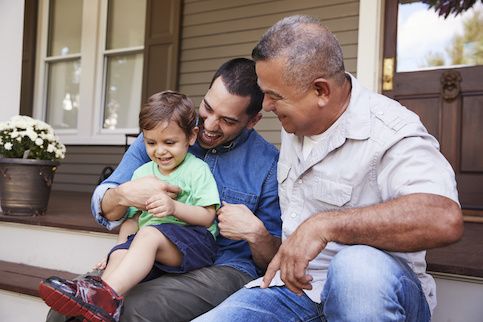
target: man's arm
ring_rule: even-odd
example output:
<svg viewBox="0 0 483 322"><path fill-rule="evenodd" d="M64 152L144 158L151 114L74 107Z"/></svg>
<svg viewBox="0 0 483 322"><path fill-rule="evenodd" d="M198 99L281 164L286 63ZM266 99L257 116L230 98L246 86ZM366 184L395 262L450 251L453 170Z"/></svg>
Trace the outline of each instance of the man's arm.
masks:
<svg viewBox="0 0 483 322"><path fill-rule="evenodd" d="M130 180L133 174L134 170L143 164L149 161L145 148L142 134L140 134L132 144L113 173L95 189L91 201L91 207L92 213L97 222L109 229L112 229L120 224L120 222L114 222L115 219L107 219L104 215L104 211L110 212L111 208L119 204L114 202L118 201L122 196L122 192L118 191L119 195L112 195L111 189L115 189L120 185ZM124 208L118 207L113 214L109 215L110 218L114 218L121 219L123 216L127 207L125 206L121 206ZM108 198L104 198L108 191Z"/></svg>
<svg viewBox="0 0 483 322"><path fill-rule="evenodd" d="M123 218L129 206L130 207L134 207L140 210L146 210L146 203L150 197L161 192L167 192L171 197L176 196L179 192L179 188L168 184L160 180L153 176L147 176L126 182L118 186L107 190L104 195L101 201L101 208L102 214L108 221L115 221Z"/></svg>
<svg viewBox="0 0 483 322"><path fill-rule="evenodd" d="M303 289L310 289L310 277L306 275L304 271L310 261L318 255L325 247L327 243L332 241L344 244L363 244L390 251L410 252L447 245L460 239L463 232L463 225L461 209L457 203L448 198L442 196L424 193L418 193L405 196L380 204L367 207L320 213L311 217L301 224L286 240L270 265L264 278L264 286L268 285L277 270L281 270L282 278L288 287L296 293L300 294Z"/></svg>
<svg viewBox="0 0 483 322"><path fill-rule="evenodd" d="M218 226L222 235L227 238L234 240L243 240L247 241L251 250L252 256L255 263L260 269L265 270L281 244L281 239L270 234L262 221L258 218L243 204L229 204L223 201L223 206L217 211L218 219Z"/></svg>

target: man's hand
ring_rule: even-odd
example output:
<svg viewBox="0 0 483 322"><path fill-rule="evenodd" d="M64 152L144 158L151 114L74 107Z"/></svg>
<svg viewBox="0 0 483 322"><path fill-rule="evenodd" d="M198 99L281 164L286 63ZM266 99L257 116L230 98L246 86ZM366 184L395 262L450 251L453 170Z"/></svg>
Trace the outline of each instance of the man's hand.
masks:
<svg viewBox="0 0 483 322"><path fill-rule="evenodd" d="M217 214L218 222L218 226L220 230L220 234L227 238L234 240L245 240L249 242L255 242L260 233L265 231L263 223L243 204L229 204L225 202L222 202L222 207L218 209Z"/></svg>
<svg viewBox="0 0 483 322"><path fill-rule="evenodd" d="M263 279L261 287L264 288L269 286L276 272L280 269L280 277L287 287L293 292L300 295L303 289L312 289L311 281L313 276L307 275L305 271L310 261L316 257L326 246L327 242L323 237L323 232L317 230L317 226L309 219L300 225L282 244L277 253L269 265Z"/></svg>
<svg viewBox="0 0 483 322"><path fill-rule="evenodd" d="M119 188L123 197L121 204L124 206L131 206L145 211L148 199L157 194L162 193L167 194L174 199L180 191L179 187L167 184L167 183L160 180L154 176L147 176L124 183Z"/></svg>
<svg viewBox="0 0 483 322"><path fill-rule="evenodd" d="M175 215L175 202L166 192L161 192L149 198L146 203L146 210L151 214L156 217L164 217L170 215Z"/></svg>

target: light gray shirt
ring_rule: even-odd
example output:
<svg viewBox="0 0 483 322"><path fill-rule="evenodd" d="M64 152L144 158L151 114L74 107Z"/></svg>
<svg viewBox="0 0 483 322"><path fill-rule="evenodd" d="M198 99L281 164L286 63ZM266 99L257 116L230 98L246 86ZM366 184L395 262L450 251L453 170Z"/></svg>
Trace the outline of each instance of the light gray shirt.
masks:
<svg viewBox="0 0 483 322"><path fill-rule="evenodd" d="M336 122L318 138L306 159L302 152L303 138L282 131L282 142L278 167L279 196L282 213L283 227L282 240L286 239L302 222L313 215L321 212L349 208L358 208L381 203L405 195L416 193L430 193L444 196L458 202L455 177L451 166L439 151L439 145L435 138L429 134L420 121L418 116L395 101L363 88L355 78L351 76L352 88L349 106ZM332 258L342 249L349 246L330 241L322 252L308 264L307 273L313 276L312 289L304 291L314 302L321 303L320 297L327 277L327 270ZM407 253L390 253L405 260L420 280L431 311L436 305L434 280L426 271L425 251ZM272 281L271 286L283 285L278 272ZM247 287L260 286L261 278L248 284ZM438 213L433 217L437 220Z"/></svg>

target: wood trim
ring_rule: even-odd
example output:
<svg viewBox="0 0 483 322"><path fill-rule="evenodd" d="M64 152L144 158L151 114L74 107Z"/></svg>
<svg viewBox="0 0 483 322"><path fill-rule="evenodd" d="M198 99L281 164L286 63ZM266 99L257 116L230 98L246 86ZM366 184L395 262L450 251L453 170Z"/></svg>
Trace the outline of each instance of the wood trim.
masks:
<svg viewBox="0 0 483 322"><path fill-rule="evenodd" d="M20 103L20 114L31 116L33 115L33 105L34 91L35 69L36 43L38 9L38 0L25 0L24 16L23 35L22 65L21 80Z"/></svg>
<svg viewBox="0 0 483 322"><path fill-rule="evenodd" d="M157 92L168 89L177 90L178 86L179 53L182 4L182 0L171 0L167 1L147 0L146 15L143 75L142 96L142 103L146 101L149 96Z"/></svg>
<svg viewBox="0 0 483 322"><path fill-rule="evenodd" d="M483 223L483 209L479 210L477 210L463 209L463 217L465 222L482 223Z"/></svg>
<svg viewBox="0 0 483 322"><path fill-rule="evenodd" d="M56 276L67 279L73 279L78 275L68 272L50 269L3 261L0 261L0 289L38 297L39 296L38 287L40 281L51 276Z"/></svg>

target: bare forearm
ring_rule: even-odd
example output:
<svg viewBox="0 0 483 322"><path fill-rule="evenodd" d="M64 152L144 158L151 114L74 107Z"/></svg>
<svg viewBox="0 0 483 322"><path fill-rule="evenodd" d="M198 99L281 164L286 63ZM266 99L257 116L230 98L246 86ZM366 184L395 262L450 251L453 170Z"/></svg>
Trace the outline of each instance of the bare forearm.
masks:
<svg viewBox="0 0 483 322"><path fill-rule="evenodd" d="M175 204L175 211L174 216L183 221L189 224L193 225L197 225L201 226L208 227L212 225L215 217L215 210L214 206L205 207L188 205L174 200Z"/></svg>
<svg viewBox="0 0 483 322"><path fill-rule="evenodd" d="M409 252L443 246L454 242L461 238L463 228L461 211L458 205L450 199L441 196L429 194L412 194L377 205L361 208L357 208L336 212L320 213L307 220L303 225L309 225L318 230L326 241L334 241L345 244L364 244L391 251L398 251Z"/></svg>
<svg viewBox="0 0 483 322"><path fill-rule="evenodd" d="M123 200L121 188L117 186L117 188L108 189L105 194L101 202L102 213L106 219L113 221L114 220L118 220L122 218L126 212L128 208L127 206L123 205Z"/></svg>
<svg viewBox="0 0 483 322"><path fill-rule="evenodd" d="M281 244L281 239L273 236L263 226L256 233L249 235L247 241L250 247L253 259L255 263L260 269L265 270L272 259L278 250Z"/></svg>

